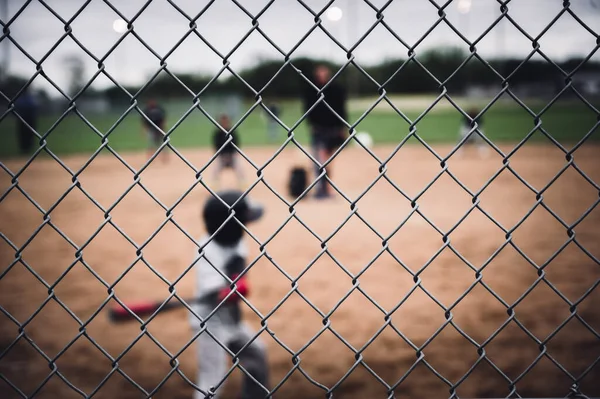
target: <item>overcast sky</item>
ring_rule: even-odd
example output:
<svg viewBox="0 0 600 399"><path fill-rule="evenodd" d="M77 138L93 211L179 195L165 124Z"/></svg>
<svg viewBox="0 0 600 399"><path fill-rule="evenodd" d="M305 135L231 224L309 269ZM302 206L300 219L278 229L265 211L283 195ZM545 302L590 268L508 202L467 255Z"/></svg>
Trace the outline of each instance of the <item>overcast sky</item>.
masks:
<svg viewBox="0 0 600 399"><path fill-rule="evenodd" d="M10 26L11 37L37 61L41 60L65 33L65 25L45 7L41 0L32 0ZM135 32L161 57L165 56L189 31L189 21L166 0L153 0L133 24ZM231 0L216 0L197 21L197 31L222 55L229 53L252 28L252 19ZM298 0L276 0L258 20L260 29L284 52L290 52L314 24L314 18ZM120 17L102 0L92 0L71 25L74 36L92 53L99 58L103 57L120 37L113 29L113 22ZM438 11L429 0L393 0L383 13L384 20L399 37L410 45L415 45L438 19ZM596 38L566 13L539 40L542 51L558 61L571 56L586 56L596 47ZM159 68L159 59L149 51L134 37L129 36L106 61L107 71L126 83L143 83L151 73ZM195 34L186 38L167 59L168 68L176 73L215 73L223 63L222 58L212 50ZM363 0L337 0L333 3L344 12L339 22L324 21L323 25L345 44L364 35L376 21L376 12ZM531 36L537 37L562 10L563 0L512 0L509 4L509 15ZM458 13L459 0L455 0L446 10L448 20L472 40L481 35L500 14L497 0L473 0L469 14ZM500 54L525 56L532 48L531 42L509 22L505 21L489 33L476 47L485 58ZM368 65L390 58L407 56L407 49L380 24L361 43L355 53L359 63ZM65 55L79 54L86 61L86 75L91 76L97 69L96 62L82 51L72 39L68 37L43 61L43 70L62 87L66 85L67 77L63 66ZM229 58L235 71L256 63L259 59L284 57L255 30ZM294 56L330 57L338 61L345 60L345 53L337 47L318 28L293 52ZM443 21L417 46L416 53L435 46L461 45L461 40ZM571 0L571 9L592 29L600 34L600 0ZM29 78L35 71L35 64L10 43L10 70ZM85 2L81 0L44 0L64 20L70 19ZM148 0L111 0L112 4L127 18L133 18ZM189 15L194 17L208 4L208 0L170 0ZM267 4L268 0L238 0L253 16ZM26 0L8 0L10 19L22 8ZM324 0L303 0L306 5L317 12L328 3ZM101 76L94 85L104 88L110 81ZM369 0L375 7L382 7L388 0ZM6 60L6 48L3 40L1 59ZM41 77L36 84L47 86Z"/></svg>

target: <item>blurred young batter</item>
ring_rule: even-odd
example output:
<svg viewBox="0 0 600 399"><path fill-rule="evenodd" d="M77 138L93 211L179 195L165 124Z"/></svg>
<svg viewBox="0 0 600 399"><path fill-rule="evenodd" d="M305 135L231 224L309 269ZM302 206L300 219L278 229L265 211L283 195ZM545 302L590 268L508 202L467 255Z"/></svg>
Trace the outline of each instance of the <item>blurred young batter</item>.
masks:
<svg viewBox="0 0 600 399"><path fill-rule="evenodd" d="M221 345L227 347L233 354L238 356L241 365L251 376L245 375L241 399L255 399L267 397L268 367L264 345L258 338L254 339L254 332L241 320L240 301L239 293L246 297L249 291L248 283L245 274L236 281L237 292L230 291L231 281L237 278L246 266L247 249L243 240L244 230L235 220L231 219L221 228L231 212L228 208L237 202L234 208L236 218L245 225L261 218L263 211L262 207L252 204L245 198L238 201L243 193L235 191L217 193L220 199L212 197L207 201L203 210L203 217L207 232L206 236L201 239L200 245L206 244L203 250L206 255L195 264L196 276L196 296L204 299L193 307L194 313L189 317L195 333L202 331L197 340L199 367L197 386L204 392L196 391L194 398L219 398L219 389L215 389L223 380L227 374L230 356ZM210 334L202 330L200 317L204 321L215 309L219 308L206 322L206 329Z"/></svg>

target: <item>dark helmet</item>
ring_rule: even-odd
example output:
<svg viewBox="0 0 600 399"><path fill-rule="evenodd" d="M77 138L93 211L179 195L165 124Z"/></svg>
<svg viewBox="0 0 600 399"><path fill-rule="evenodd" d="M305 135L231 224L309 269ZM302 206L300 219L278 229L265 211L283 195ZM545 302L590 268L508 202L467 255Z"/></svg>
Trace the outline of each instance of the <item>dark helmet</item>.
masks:
<svg viewBox="0 0 600 399"><path fill-rule="evenodd" d="M259 205L251 203L246 197L239 201L237 200L242 196L242 192L233 190L217 193L218 198L211 196L205 204L203 211L203 217L208 234L212 236L218 230L218 234L213 239L221 245L234 245L242 238L244 231L238 222L232 218L221 228L231 213L230 208L234 203L235 217L244 225L257 220L263 216L263 208Z"/></svg>

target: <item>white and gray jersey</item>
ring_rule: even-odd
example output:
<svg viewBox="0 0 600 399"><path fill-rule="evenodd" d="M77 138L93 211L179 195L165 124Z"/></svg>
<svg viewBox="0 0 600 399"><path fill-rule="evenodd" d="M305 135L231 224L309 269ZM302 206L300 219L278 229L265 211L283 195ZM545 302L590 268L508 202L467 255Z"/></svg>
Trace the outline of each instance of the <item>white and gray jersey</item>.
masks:
<svg viewBox="0 0 600 399"><path fill-rule="evenodd" d="M222 276L227 274L225 267L233 257L238 256L245 258L247 257L247 249L243 240L232 246L222 246L213 240L204 247L204 257L198 260L194 267L196 274L196 292L197 296L201 297L227 287L231 283ZM200 245L204 245L209 237L207 236L201 240ZM220 274L217 269L221 272Z"/></svg>
<svg viewBox="0 0 600 399"><path fill-rule="evenodd" d="M193 268L195 275L195 297L202 298L214 294L220 290L229 286L230 282L223 276L227 276L226 266L231 259L237 256L247 258L247 249L243 240L232 246L223 246L213 240L204 247L204 256L197 261ZM198 304L191 307L201 317L212 310L205 305ZM203 245L207 242L209 237L205 235L198 244Z"/></svg>

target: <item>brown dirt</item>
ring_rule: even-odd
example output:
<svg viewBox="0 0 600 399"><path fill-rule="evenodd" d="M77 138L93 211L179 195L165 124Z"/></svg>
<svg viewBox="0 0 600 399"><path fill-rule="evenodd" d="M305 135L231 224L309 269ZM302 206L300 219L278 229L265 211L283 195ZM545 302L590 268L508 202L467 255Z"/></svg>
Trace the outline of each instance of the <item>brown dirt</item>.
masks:
<svg viewBox="0 0 600 399"><path fill-rule="evenodd" d="M576 379L600 357L600 340L574 317L555 335L551 335L572 313L600 332L600 290L594 290L573 309L553 291L548 282L574 303L600 279L600 266L571 241L556 257L552 257L569 239L566 228L539 205L511 235L511 244L504 246L505 234L476 208L449 236L450 247L444 244L442 236L416 213L387 242L389 250L404 264L404 268L386 251L357 279L358 287L339 305L352 286L352 279L325 254L298 281L299 292L325 315L333 310L330 327L299 355L303 372L324 386L333 388L355 363L355 355L335 334L361 353L365 365L380 376L381 382L361 364L333 392L340 398L387 398L385 383L392 385L402 379L395 392L403 397L449 397L451 388L430 370L443 375L461 397L506 397L512 388L490 362L516 383L515 390L524 397L565 396L574 382L552 362L552 358ZM36 398L80 398L61 378L65 378L86 394L91 394L114 368L110 361L92 342L117 359L119 369L146 390L152 391L171 372L169 357L145 334L122 356L141 331L138 323L111 325L104 310L82 328L56 300L60 301L85 323L107 298L107 290L81 262L74 263L76 252L51 226L57 227L82 249L82 260L110 285L132 264L136 264L114 288L122 300L161 299L168 295L167 285L136 257L136 249L109 223L89 241L105 220L103 213L76 187L49 213L49 222L38 231L44 216L14 188L0 204L0 230L16 246L36 277L19 262L0 278L0 307L26 326L21 330L0 312L0 354L12 345L0 360L0 374L29 396L49 376ZM536 205L535 195L507 170L479 195L480 207L507 229L514 227ZM292 351L300 351L323 327L323 318L295 292L268 319L269 330ZM138 245L144 244L165 219L167 213L137 185L110 212L110 221ZM193 260L195 245L170 222L142 248L143 259L168 281L174 282ZM329 252L355 276L382 250L382 240L355 215L328 242ZM266 246L266 253L292 278L297 278L320 250L320 242L293 218ZM445 173L417 201L419 211L444 232L448 232L471 207L472 198ZM358 214L385 238L411 213L410 203L382 178L357 202ZM111 155L102 155L79 175L80 187L107 210L134 181L133 174ZM570 225L598 200L598 192L570 167L543 194L543 203ZM422 147L406 147L387 166L387 174L408 196L415 197L441 170L439 162ZM71 178L54 160L36 160L19 178L19 186L48 211L71 184ZM172 207L195 181L194 173L175 158L170 164L154 163L141 174L141 183L168 207ZM542 189L565 164L565 156L553 147L529 145L516 153L509 166L537 190ZM347 196L355 200L378 175L378 164L365 152L353 147L342 152L335 165L335 181ZM250 273L253 291L249 299L263 316L272 311L291 289L291 282L265 257L261 257ZM329 237L351 212L350 205L340 197L329 202L301 201L295 214L322 238ZM191 337L185 310L175 310L153 319L147 331L171 354L179 353ZM482 159L468 153L448 162L449 169L469 190L478 191L503 164L497 155ZM250 228L258 240L267 241L289 216L288 208L261 183L253 191L253 197L268 207L265 219ZM195 238L203 234L198 211L209 193L199 184L174 209L172 218ZM600 255L600 209L595 209L574 228L576 241L597 259ZM274 395L281 398L323 398L326 392L295 371ZM273 387L292 369L292 356L266 332L260 335L268 345ZM285 152L263 170L266 181L283 194L290 166L298 159L296 153ZM145 396L117 372L93 396L99 398L139 398ZM587 146L575 152L576 163L593 181L600 182L599 147ZM153 396L157 398L190 398L193 389L175 372ZM600 365L596 365L579 382L585 394L600 396ZM478 363L477 343L482 344L510 318L505 307L488 289L514 307L515 318L485 346L485 359ZM179 371L193 380L197 363L192 346L179 355ZM451 249L479 268L500 248L504 247L482 271L484 285L477 283L457 305L453 305L473 284L477 276ZM0 239L1 273L15 260L15 250ZM275 149L248 149L247 153L256 164L263 164ZM451 321L474 341L470 343L450 324L430 340L447 319L440 305L451 308ZM175 285L178 293L184 297L192 293L193 278L188 274ZM183 154L199 168L209 159L209 152L189 151ZM226 387L225 398L233 397L241 376L235 371ZM540 267L552 259L543 270L544 281L538 281L538 271L518 253L517 248ZM64 158L68 166L77 170L88 158L81 156ZM386 316L365 295L388 312L404 299L386 328ZM141 153L123 156L136 169L145 161ZM0 397L18 397L0 378ZM244 315L255 328L260 328L259 318L248 308ZM8 174L0 173L0 192L4 192L11 184ZM408 270L420 271L420 285L407 297L415 285ZM391 147L377 147L376 154L385 159ZM21 160L4 163L13 171L20 169ZM251 258L260 255L258 244L251 244ZM435 150L445 155L450 147L439 146ZM542 347L520 327L545 343ZM49 358L41 357L29 340ZM427 363L416 362L419 352ZM439 255L421 270L441 248ZM50 291L37 278L51 285Z"/></svg>

